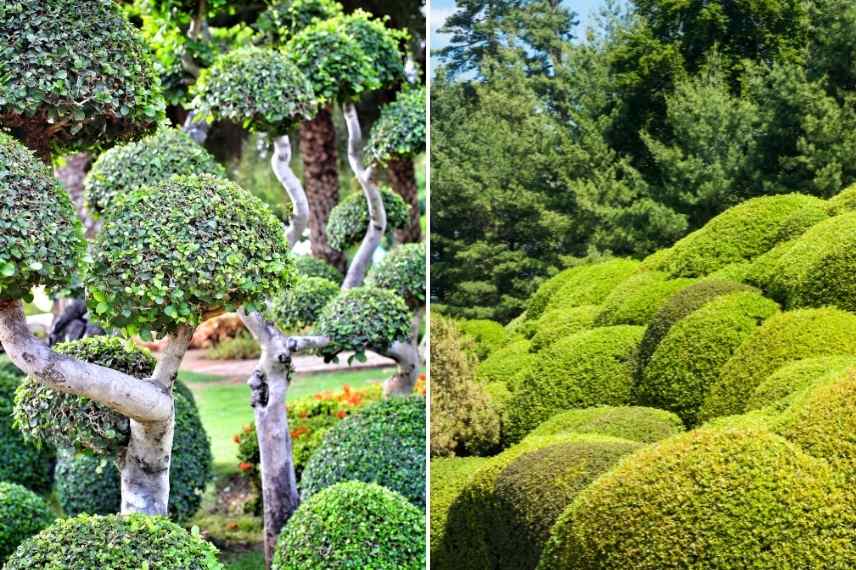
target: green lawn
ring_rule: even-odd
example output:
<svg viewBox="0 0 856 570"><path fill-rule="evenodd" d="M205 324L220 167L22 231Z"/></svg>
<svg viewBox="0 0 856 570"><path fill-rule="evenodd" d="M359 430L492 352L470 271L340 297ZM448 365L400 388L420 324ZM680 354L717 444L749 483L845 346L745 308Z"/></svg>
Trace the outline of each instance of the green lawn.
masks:
<svg viewBox="0 0 856 570"><path fill-rule="evenodd" d="M237 470L237 445L232 438L246 425L252 422L253 412L249 404L251 392L243 380L236 381L221 377L194 373L182 372L179 376L193 392L196 398L203 424L211 439L216 474L226 474ZM319 374L297 375L289 390L289 400L310 396L321 391L335 390L346 384L356 388L375 382L381 381L392 375L392 369L373 369Z"/></svg>

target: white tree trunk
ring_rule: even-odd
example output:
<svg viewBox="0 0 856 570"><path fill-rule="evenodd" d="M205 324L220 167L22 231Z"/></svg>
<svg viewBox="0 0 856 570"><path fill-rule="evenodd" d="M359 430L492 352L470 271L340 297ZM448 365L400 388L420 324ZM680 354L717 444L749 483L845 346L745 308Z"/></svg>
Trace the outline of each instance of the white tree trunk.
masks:
<svg viewBox="0 0 856 570"><path fill-rule="evenodd" d="M412 393L418 379L420 355L416 343L412 340L408 342L395 341L384 355L398 362L398 373L384 383L383 390L385 397L396 396L406 396Z"/></svg>
<svg viewBox="0 0 856 570"><path fill-rule="evenodd" d="M294 173L290 166L292 155L290 140L287 134L274 139L274 152L271 161L273 171L286 191L292 203L293 213L286 233L290 249L294 247L300 240L308 226L309 220L309 204L301 182Z"/></svg>

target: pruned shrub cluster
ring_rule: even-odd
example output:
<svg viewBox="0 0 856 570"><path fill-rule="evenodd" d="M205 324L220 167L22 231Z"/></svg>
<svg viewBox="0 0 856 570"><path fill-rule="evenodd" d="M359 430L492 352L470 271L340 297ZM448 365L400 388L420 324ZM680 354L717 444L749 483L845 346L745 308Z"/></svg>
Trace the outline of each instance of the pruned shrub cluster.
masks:
<svg viewBox="0 0 856 570"><path fill-rule="evenodd" d="M31 491L15 483L0 482L0 564L4 563L8 557L12 554L21 542L50 525L54 521L55 516L46 501Z"/></svg>
<svg viewBox="0 0 856 570"><path fill-rule="evenodd" d="M354 245L358 244L364 238L369 222L369 214L368 205L364 195L360 192L355 192L342 199L331 211L328 220L326 230L330 245L336 249L343 251ZM388 188L382 187L380 191L382 200L387 218L387 234L392 235L396 229L404 228L410 221L410 208L403 198Z"/></svg>
<svg viewBox="0 0 856 570"><path fill-rule="evenodd" d="M487 319L474 319L459 321L458 326L459 330L473 340L474 346L475 354L479 361L483 361L494 352L505 345L510 339L508 333L500 323Z"/></svg>

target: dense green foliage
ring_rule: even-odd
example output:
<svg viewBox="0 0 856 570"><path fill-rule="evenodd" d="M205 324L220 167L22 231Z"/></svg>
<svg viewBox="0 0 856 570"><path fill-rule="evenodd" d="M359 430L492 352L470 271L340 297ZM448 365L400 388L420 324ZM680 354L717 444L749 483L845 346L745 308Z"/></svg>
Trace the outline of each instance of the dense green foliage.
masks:
<svg viewBox="0 0 856 570"><path fill-rule="evenodd" d="M579 333L556 342L538 355L525 377L508 406L508 433L510 441L518 441L540 423L561 411L574 408L583 408L599 405L621 405L629 403L634 372L637 366L637 351L644 327L625 326L605 327Z"/></svg>
<svg viewBox="0 0 856 570"><path fill-rule="evenodd" d="M478 380L485 384L496 382L503 382L513 391L526 376L536 360L535 355L530 352L531 342L525 339L511 342L505 346L496 350L478 365L477 372Z"/></svg>
<svg viewBox="0 0 856 570"><path fill-rule="evenodd" d="M219 309L232 310L242 305L251 308L274 296L292 280L293 272L282 225L259 200L233 183L207 175L175 177L158 186L141 188L121 197L105 217L105 223L93 246L91 267L86 277L90 308L101 322L147 337L151 331L168 333L183 325L196 326L206 313Z"/></svg>
<svg viewBox="0 0 856 570"><path fill-rule="evenodd" d="M399 93L395 101L384 106L378 119L373 125L369 138L363 151L370 164L384 165L394 158L401 157L410 157L425 152L426 140L426 93L424 89L409 89Z"/></svg>
<svg viewBox="0 0 856 570"><path fill-rule="evenodd" d="M164 104L148 51L138 34L121 13L120 6L109 0L88 0L84 2L69 0L18 0L0 5L0 78L0 126L11 129L31 148L44 155L52 150L72 150L129 139L155 127L163 112Z"/></svg>
<svg viewBox="0 0 856 570"><path fill-rule="evenodd" d="M32 287L43 285L50 287L60 287L68 284L82 258L84 245L81 226L67 194L53 176L49 168L42 164L24 147L4 132L0 132L0 217L0 299L16 299L28 296Z"/></svg>
<svg viewBox="0 0 856 570"><path fill-rule="evenodd" d="M652 443L679 434L685 430L680 418L674 414L661 409L631 406L613 407L605 406L582 409L571 410L557 414L541 424L529 434L528 438L573 433L591 433L644 443Z"/></svg>
<svg viewBox="0 0 856 570"><path fill-rule="evenodd" d="M84 515L59 521L41 533L24 542L6 564L7 570L22 570L34 568L73 570L91 570L96 567L105 570L126 570L130 568L140 568L184 570L224 570L217 558L217 550L196 533L192 533L163 518L139 514L124 515L94 516Z"/></svg>
<svg viewBox="0 0 856 570"><path fill-rule="evenodd" d="M300 277L292 288L288 289L279 297L270 302L269 307L270 317L284 330L297 332L314 324L327 304L339 294L340 288L338 284L321 277Z"/></svg>
<svg viewBox="0 0 856 570"><path fill-rule="evenodd" d="M508 333L500 323L487 319L475 319L471 320L462 320L457 323L458 329L473 340L475 354L479 361L483 361L496 350L505 346L510 339Z"/></svg>
<svg viewBox="0 0 856 570"><path fill-rule="evenodd" d="M296 271L301 277L318 277L323 278L338 284L341 284L344 278L341 272L325 261L308 255L297 255L293 258Z"/></svg>
<svg viewBox="0 0 856 570"><path fill-rule="evenodd" d="M377 485L353 481L338 484L321 491L304 502L289 520L280 536L272 568L276 570L322 570L358 567L368 567L379 570L422 570L425 566L425 517L423 512L409 503L403 496Z"/></svg>
<svg viewBox="0 0 856 570"><path fill-rule="evenodd" d="M326 229L330 245L341 251L361 242L365 235L369 224L369 217L368 204L362 192L355 192L344 198L331 210ZM395 230L406 227L410 220L409 207L401 196L389 189L382 187L380 191L387 218L387 234L391 236Z"/></svg>
<svg viewBox="0 0 856 570"><path fill-rule="evenodd" d="M0 370L0 480L18 484L39 492L48 491L52 482L52 451L45 447L40 448L25 438L21 432L13 425L13 414L15 393L22 380L20 375Z"/></svg>
<svg viewBox="0 0 856 570"><path fill-rule="evenodd" d="M212 67L205 70L194 87L193 108L199 113L201 118L230 120L252 130L268 132L277 135L287 134L289 128L303 120L312 118L316 112L315 97L310 80L284 55L272 49L248 47L235 50L218 59Z"/></svg>
<svg viewBox="0 0 856 570"><path fill-rule="evenodd" d="M257 19L255 27L264 34L267 40L275 46L285 42L294 35L318 20L325 20L340 15L343 7L335 0L278 0L269 4L267 8Z"/></svg>
<svg viewBox="0 0 856 570"><path fill-rule="evenodd" d="M550 346L561 339L594 327L595 323L602 311L601 306L591 305L583 305L564 309L560 308L547 311L535 322L535 332L531 339L531 352L538 352Z"/></svg>
<svg viewBox="0 0 856 570"><path fill-rule="evenodd" d="M209 174L216 176L225 176L225 171L206 150L181 130L170 128L162 128L154 134L139 141L114 147L101 155L92 166L85 180L85 194L88 211L98 216L110 206L116 196L125 194L142 186L154 186L167 181L174 175L186 175Z"/></svg>
<svg viewBox="0 0 856 570"><path fill-rule="evenodd" d="M431 499L430 520L430 550L432 560L438 560L440 556L440 548L445 540L446 524L449 509L460 493L467 484L471 476L488 460L480 457L444 457L432 459L430 465L430 495Z"/></svg>
<svg viewBox="0 0 856 570"><path fill-rule="evenodd" d="M691 279L665 279L664 275L658 272L645 271L637 274L627 279L614 288L601 305L601 311L598 315L595 324L599 326L622 325L647 325L663 304L673 295L693 283Z"/></svg>
<svg viewBox="0 0 856 570"><path fill-rule="evenodd" d="M0 482L0 564L4 563L22 541L39 532L53 522L55 516L45 500L22 486L12 483Z"/></svg>
<svg viewBox="0 0 856 570"><path fill-rule="evenodd" d="M121 505L121 487L120 474L114 458L97 456L85 453L76 453L72 451L61 451L56 466L56 483L55 490L57 501L66 516L75 516L82 513L94 515L107 515L119 513Z"/></svg>
<svg viewBox="0 0 856 570"><path fill-rule="evenodd" d="M414 504L424 508L426 500L426 465L425 454L426 440L425 427L426 405L425 399L416 395L404 398L394 398L376 403L345 419L327 433L321 446L312 457L304 472L301 486L303 497L309 497L332 485L344 481L359 481L376 483L401 494Z"/></svg>
<svg viewBox="0 0 856 570"><path fill-rule="evenodd" d="M709 428L696 430L642 449L628 458L581 493L552 530L552 536L539 567L545 569L652 569L687 567L745 567L777 569L789 567L847 567L856 560L852 542L852 505L847 505L830 465L814 458L782 438L762 430L747 428Z"/></svg>
<svg viewBox="0 0 856 570"><path fill-rule="evenodd" d="M811 358L807 358L786 364L777 369L758 385L746 405L747 411L762 409L770 406L781 411L791 403L790 395L803 391L802 390L827 377L839 377L847 370L856 366L856 356L839 355Z"/></svg>
<svg viewBox="0 0 856 570"><path fill-rule="evenodd" d="M675 324L658 346L634 387L634 400L642 404L671 411L679 415L689 427L698 424L698 412L711 386L718 381L721 369L746 339L753 335L760 324L779 311L777 304L755 292L739 292L717 297Z"/></svg>
<svg viewBox="0 0 856 570"><path fill-rule="evenodd" d="M372 266L366 279L366 285L391 290L395 292L407 302L409 307L416 308L423 306L426 299L427 267L425 243L420 243L401 244L394 249L378 263Z"/></svg>

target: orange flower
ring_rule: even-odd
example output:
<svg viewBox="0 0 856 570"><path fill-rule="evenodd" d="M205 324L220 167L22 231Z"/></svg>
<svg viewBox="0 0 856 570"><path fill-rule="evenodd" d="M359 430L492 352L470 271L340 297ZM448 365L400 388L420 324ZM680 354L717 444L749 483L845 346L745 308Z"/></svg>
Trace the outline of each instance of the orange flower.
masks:
<svg viewBox="0 0 856 570"><path fill-rule="evenodd" d="M239 469L242 471L247 472L253 469L253 465L254 464L243 462L239 464Z"/></svg>
<svg viewBox="0 0 856 570"><path fill-rule="evenodd" d="M236 530L240 527L239 526L236 522L232 521L231 521L225 526L230 530Z"/></svg>
<svg viewBox="0 0 856 570"><path fill-rule="evenodd" d="M291 435L293 439L297 439L304 434L308 433L309 429L303 426L301 426L291 431Z"/></svg>
<svg viewBox="0 0 856 570"><path fill-rule="evenodd" d="M239 444L241 440L240 439L240 435L236 435L233 437L233 441L237 444Z"/></svg>
<svg viewBox="0 0 856 570"><path fill-rule="evenodd" d="M339 419L343 419L347 416L347 412L343 411L345 410L339 410L336 414Z"/></svg>

